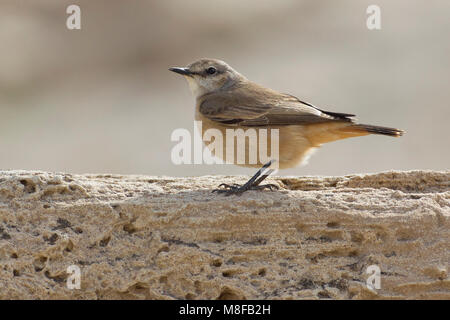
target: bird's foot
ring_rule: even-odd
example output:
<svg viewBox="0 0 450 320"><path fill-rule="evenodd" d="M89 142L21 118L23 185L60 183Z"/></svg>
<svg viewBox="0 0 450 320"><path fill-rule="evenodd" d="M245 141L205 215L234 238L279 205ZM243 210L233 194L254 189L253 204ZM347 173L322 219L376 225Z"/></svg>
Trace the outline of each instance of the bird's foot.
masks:
<svg viewBox="0 0 450 320"><path fill-rule="evenodd" d="M262 168L257 171L255 175L250 178L246 183L242 185L234 184L226 184L224 183L219 185L218 189L215 189L211 192L215 192L225 194L226 196L233 195L239 195L248 190L262 190L267 189L274 190L278 190L279 188L276 184L271 184L259 185L265 179L275 170L268 168L273 164L275 160L271 160L265 164ZM220 188L223 187L223 189Z"/></svg>
<svg viewBox="0 0 450 320"><path fill-rule="evenodd" d="M233 195L240 195L244 192L250 190L261 190L268 189L272 191L274 190L278 190L279 186L274 184L254 185L248 185L246 184L242 185L234 184L227 184L223 183L221 184L220 184L218 189L215 189L211 192L215 192L225 194L226 196ZM222 189L220 188L223 187Z"/></svg>

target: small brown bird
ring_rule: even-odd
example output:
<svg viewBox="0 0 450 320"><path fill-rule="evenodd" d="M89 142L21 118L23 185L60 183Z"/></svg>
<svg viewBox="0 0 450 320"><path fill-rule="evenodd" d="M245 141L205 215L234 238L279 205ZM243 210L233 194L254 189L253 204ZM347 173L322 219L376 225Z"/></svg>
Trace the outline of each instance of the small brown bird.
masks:
<svg viewBox="0 0 450 320"><path fill-rule="evenodd" d="M231 194L239 194L247 190L260 190L266 188L273 189L278 187L272 184L260 185L263 180L275 170L270 168L275 160L280 169L293 167L305 162L308 156L318 147L325 143L347 138L375 134L398 137L405 133L399 129L355 123L352 118L352 114L324 111L291 95L278 92L251 82L224 62L216 59L201 59L183 68L176 67L168 69L182 75L186 78L196 99L195 119L202 122L202 137L206 130L213 128L219 130L225 138L227 129L240 128L245 130L251 128L278 129L279 134L278 157L266 163L249 161L249 146L246 145L245 162L239 163L234 160L234 164L250 167L263 167L244 185L232 185L222 184L215 191ZM222 147L226 154L214 154L222 159L232 151L236 161L236 150L228 150L225 140ZM269 136L266 149L271 152Z"/></svg>

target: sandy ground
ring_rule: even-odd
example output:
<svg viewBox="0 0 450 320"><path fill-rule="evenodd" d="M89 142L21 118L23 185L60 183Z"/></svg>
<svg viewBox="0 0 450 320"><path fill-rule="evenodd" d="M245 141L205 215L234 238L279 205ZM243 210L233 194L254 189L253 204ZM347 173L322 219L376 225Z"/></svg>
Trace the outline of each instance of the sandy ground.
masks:
<svg viewBox="0 0 450 320"><path fill-rule="evenodd" d="M336 177L275 177L269 180L281 186L280 191L248 192L240 196L225 197L210 192L220 182L244 182L247 177L211 176L190 178L108 175L84 175L23 171L0 171L0 299L136 299L324 299L432 298L450 299L450 280L448 276L450 257L450 172L420 171L394 172ZM67 268L72 264L81 269L81 289L67 289ZM381 272L380 289L372 290L366 287L367 267L377 265Z"/></svg>

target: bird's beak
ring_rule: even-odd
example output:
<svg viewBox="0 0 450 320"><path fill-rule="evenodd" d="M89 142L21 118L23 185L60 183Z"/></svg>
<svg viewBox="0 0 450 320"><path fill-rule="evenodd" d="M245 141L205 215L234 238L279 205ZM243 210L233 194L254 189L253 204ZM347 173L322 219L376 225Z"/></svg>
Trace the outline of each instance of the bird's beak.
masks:
<svg viewBox="0 0 450 320"><path fill-rule="evenodd" d="M183 75L187 76L191 76L192 74L192 72L187 68L171 67L173 68L169 68L170 71Z"/></svg>

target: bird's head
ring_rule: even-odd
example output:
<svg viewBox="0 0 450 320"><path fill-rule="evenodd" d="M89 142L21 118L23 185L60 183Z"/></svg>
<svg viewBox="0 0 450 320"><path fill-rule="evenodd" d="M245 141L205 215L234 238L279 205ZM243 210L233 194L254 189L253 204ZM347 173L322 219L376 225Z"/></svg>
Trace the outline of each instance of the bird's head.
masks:
<svg viewBox="0 0 450 320"><path fill-rule="evenodd" d="M198 97L208 93L224 90L232 86L245 78L223 61L214 59L201 59L195 62L194 62L183 68L177 67L169 68L169 70L184 76L188 82L192 92L193 92L194 96Z"/></svg>

